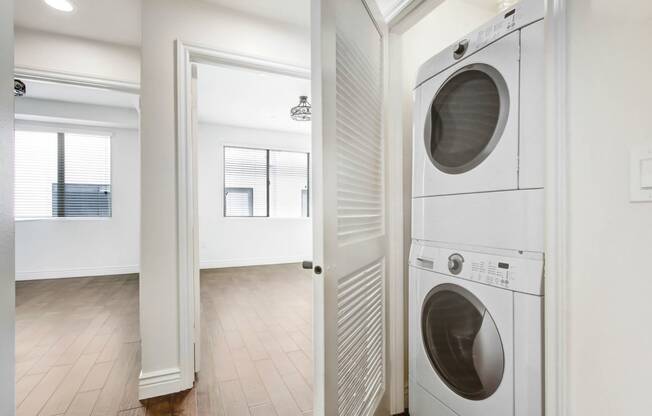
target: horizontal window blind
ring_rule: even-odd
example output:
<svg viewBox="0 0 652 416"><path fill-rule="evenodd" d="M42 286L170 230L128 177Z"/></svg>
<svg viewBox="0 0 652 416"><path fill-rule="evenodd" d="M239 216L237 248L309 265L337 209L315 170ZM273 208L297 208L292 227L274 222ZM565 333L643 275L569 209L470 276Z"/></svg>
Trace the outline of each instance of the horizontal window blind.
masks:
<svg viewBox="0 0 652 416"><path fill-rule="evenodd" d="M111 145L109 136L25 131L16 131L15 139L15 215L17 219L59 217L110 217L112 212L111 163Z"/></svg>
<svg viewBox="0 0 652 416"><path fill-rule="evenodd" d="M224 150L224 215L228 217L309 217L309 153L232 147L226 146Z"/></svg>
<svg viewBox="0 0 652 416"><path fill-rule="evenodd" d="M308 216L308 154L304 153L281 151L269 151L270 192L270 217L297 217Z"/></svg>
<svg viewBox="0 0 652 416"><path fill-rule="evenodd" d="M224 147L224 215L228 217L249 216L267 216L267 150L230 147Z"/></svg>

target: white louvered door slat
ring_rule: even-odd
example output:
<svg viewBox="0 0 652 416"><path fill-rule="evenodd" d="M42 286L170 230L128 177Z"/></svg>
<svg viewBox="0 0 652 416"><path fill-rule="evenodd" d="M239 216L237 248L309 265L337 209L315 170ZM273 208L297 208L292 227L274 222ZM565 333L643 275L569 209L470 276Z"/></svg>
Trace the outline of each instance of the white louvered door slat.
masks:
<svg viewBox="0 0 652 416"><path fill-rule="evenodd" d="M385 345L386 341L385 272L386 233L385 226L385 143L383 133L384 68L385 32L374 1L367 3L363 0L313 0L312 4L313 188L314 265L322 267L323 272L315 275L315 415L370 416L375 413L385 392Z"/></svg>

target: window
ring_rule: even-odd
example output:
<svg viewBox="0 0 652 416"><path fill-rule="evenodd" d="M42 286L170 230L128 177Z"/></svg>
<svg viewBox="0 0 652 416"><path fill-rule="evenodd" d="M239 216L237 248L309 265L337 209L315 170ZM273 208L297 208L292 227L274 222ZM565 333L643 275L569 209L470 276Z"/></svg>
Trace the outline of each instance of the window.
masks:
<svg viewBox="0 0 652 416"><path fill-rule="evenodd" d="M110 217L112 213L111 160L110 136L26 131L15 131L15 215L16 219L59 217Z"/></svg>
<svg viewBox="0 0 652 416"><path fill-rule="evenodd" d="M224 216L232 217L309 217L309 153L233 147L224 147Z"/></svg>

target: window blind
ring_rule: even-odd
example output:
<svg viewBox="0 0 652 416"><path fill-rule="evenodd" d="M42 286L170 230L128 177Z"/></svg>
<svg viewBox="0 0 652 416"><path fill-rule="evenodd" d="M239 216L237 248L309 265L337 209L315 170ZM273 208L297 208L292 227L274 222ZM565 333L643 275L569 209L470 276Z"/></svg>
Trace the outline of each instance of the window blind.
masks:
<svg viewBox="0 0 652 416"><path fill-rule="evenodd" d="M247 216L267 216L267 150L231 147L224 147L224 215L228 217Z"/></svg>
<svg viewBox="0 0 652 416"><path fill-rule="evenodd" d="M111 145L109 136L26 131L15 131L15 215L17 219L59 217L110 217L112 212L111 165Z"/></svg>
<svg viewBox="0 0 652 416"><path fill-rule="evenodd" d="M297 217L308 216L308 154L304 153L281 151L269 151L270 198L270 217Z"/></svg>
<svg viewBox="0 0 652 416"><path fill-rule="evenodd" d="M309 217L309 153L232 147L226 146L224 150L224 215L228 217L238 216L243 217Z"/></svg>

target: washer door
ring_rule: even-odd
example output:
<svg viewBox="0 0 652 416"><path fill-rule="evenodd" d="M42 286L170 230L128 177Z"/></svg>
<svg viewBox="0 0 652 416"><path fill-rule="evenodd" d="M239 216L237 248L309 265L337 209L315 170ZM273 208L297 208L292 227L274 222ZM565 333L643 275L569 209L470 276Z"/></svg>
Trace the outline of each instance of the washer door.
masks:
<svg viewBox="0 0 652 416"><path fill-rule="evenodd" d="M467 290L454 284L442 284L432 289L424 299L421 318L422 336L425 350L434 369L445 384L458 395L470 400L483 400L491 396L499 387L503 377L505 365L503 345L496 325L491 315L477 297Z"/></svg>
<svg viewBox="0 0 652 416"><path fill-rule="evenodd" d="M509 95L506 82L502 76L494 67L484 64L473 64L462 68L451 75L443 84L434 97L427 112L424 131L426 152L433 164L441 171L451 174L459 174L469 171L484 161L495 148L503 133L509 112Z"/></svg>

